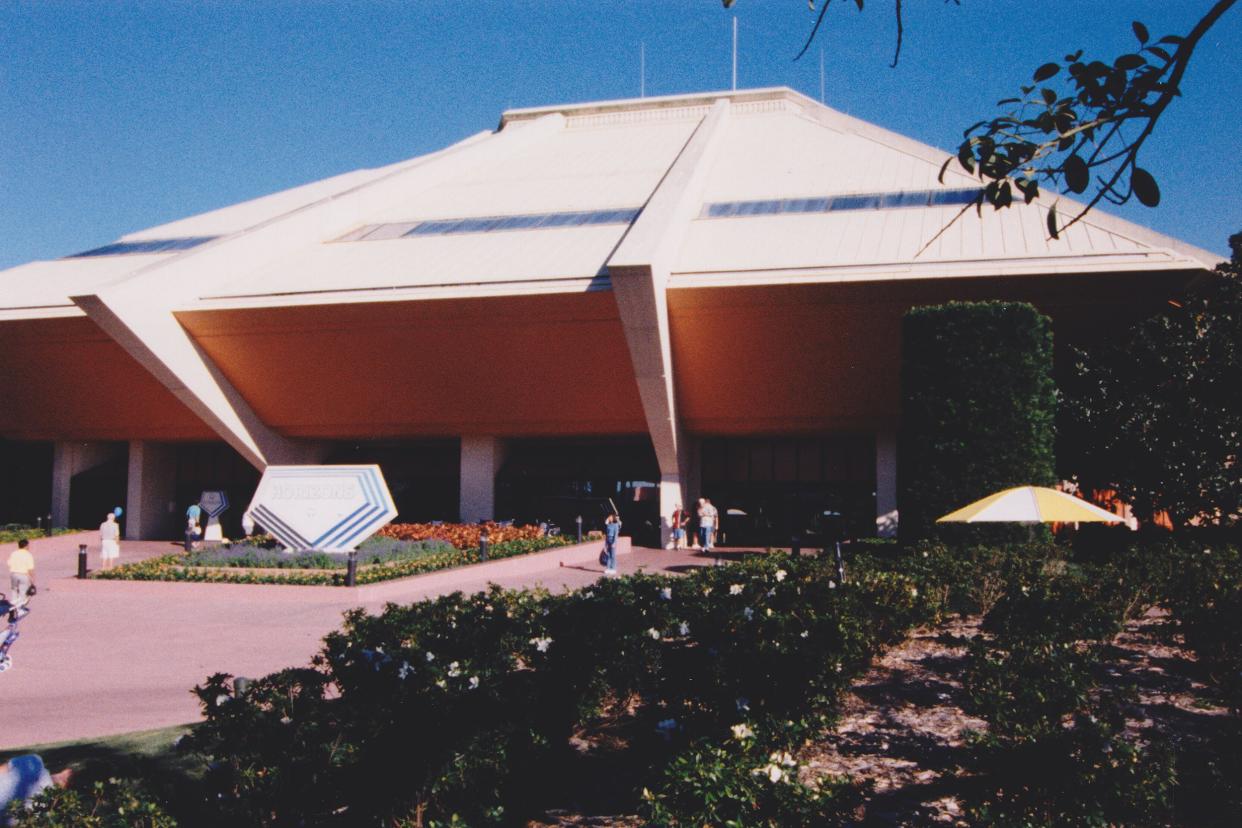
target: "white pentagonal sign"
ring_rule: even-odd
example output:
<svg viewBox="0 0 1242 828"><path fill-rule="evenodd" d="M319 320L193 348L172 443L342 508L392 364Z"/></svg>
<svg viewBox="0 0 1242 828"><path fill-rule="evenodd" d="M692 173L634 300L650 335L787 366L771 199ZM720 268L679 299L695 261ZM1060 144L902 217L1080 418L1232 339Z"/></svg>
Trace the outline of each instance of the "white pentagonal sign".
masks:
<svg viewBox="0 0 1242 828"><path fill-rule="evenodd" d="M256 522L285 546L294 550L350 551L397 515L396 510L379 465L326 465L322 466L270 466L265 470L248 511Z"/></svg>
<svg viewBox="0 0 1242 828"><path fill-rule="evenodd" d="M229 508L229 502L226 491L203 491L200 496L199 505L203 511L210 517L217 517Z"/></svg>

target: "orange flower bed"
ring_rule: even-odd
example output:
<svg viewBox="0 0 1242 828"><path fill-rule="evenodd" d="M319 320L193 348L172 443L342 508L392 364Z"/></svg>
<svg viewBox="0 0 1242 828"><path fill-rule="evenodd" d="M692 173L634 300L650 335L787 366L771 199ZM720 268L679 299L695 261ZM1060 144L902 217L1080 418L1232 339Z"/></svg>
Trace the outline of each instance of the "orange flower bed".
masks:
<svg viewBox="0 0 1242 828"><path fill-rule="evenodd" d="M485 525L473 524L450 524L434 525L426 523L388 524L376 533L380 536L405 541L419 541L433 539L443 540L462 550L479 547L481 530ZM517 540L528 540L542 537L542 533L538 526L501 526L494 523L485 524L489 534L489 543L494 544Z"/></svg>

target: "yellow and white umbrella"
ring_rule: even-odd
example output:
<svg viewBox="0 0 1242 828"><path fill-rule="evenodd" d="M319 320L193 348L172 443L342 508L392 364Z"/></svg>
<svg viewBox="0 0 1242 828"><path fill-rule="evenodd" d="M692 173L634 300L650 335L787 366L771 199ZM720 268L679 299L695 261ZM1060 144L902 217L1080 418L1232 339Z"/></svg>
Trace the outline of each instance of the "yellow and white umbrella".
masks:
<svg viewBox="0 0 1242 828"><path fill-rule="evenodd" d="M995 493L950 513L938 519L936 523L949 522L975 523L980 522L1021 522L1036 523L1121 522L1122 518L1072 495L1045 487L1023 486L1008 489Z"/></svg>

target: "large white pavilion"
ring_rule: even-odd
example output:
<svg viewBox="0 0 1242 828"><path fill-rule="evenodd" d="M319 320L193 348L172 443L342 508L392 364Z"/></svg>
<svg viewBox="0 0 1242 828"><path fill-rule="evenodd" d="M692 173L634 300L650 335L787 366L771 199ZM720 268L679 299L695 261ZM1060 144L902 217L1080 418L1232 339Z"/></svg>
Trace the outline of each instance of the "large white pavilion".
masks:
<svg viewBox="0 0 1242 828"><path fill-rule="evenodd" d="M773 531L829 497L849 508L853 523L890 520L895 507L900 316L910 306L961 298L1029 300L1053 317L1059 341L1092 335L1163 304L1217 262L1209 253L1096 210L1055 241L1043 229L1053 196L1007 210L959 213L980 183L954 169L937 181L946 153L832 110L789 89L777 88L522 109L505 112L497 126L430 155L346 174L127 235L105 247L0 272L0 457L24 469L22 487L7 494L11 520L48 510L57 526L117 501L126 507L128 537L168 536L197 488L230 487L243 503L266 464L365 459L385 463L405 516L477 519L553 510L558 497L601 496L605 478L627 493L645 481L658 489L659 515L703 493L749 513L768 511Z"/></svg>

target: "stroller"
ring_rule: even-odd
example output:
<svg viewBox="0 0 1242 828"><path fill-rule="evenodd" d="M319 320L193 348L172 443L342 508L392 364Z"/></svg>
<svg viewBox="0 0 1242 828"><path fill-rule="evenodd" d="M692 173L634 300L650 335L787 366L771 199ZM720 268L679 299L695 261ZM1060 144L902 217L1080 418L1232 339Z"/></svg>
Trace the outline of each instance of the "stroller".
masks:
<svg viewBox="0 0 1242 828"><path fill-rule="evenodd" d="M12 645L20 635L17 628L19 623L30 611L27 605L16 606L9 602L4 594L0 592L0 616L5 616L7 621L7 627L0 628L0 672L8 671L12 664L12 659L9 653Z"/></svg>

